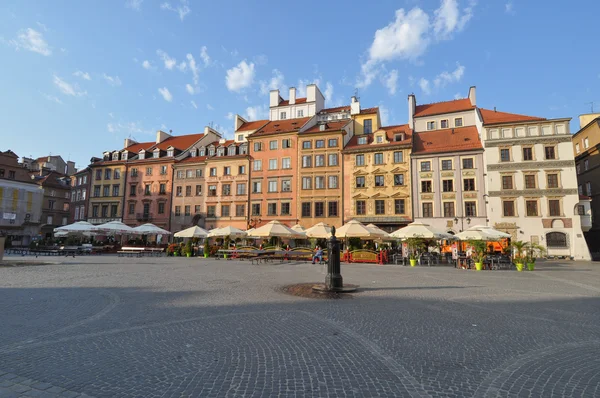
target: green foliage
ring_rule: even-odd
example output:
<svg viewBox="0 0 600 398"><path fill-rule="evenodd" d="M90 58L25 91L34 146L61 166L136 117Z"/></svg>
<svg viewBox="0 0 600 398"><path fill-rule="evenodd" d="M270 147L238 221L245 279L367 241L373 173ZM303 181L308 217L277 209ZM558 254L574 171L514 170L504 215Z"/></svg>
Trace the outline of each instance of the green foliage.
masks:
<svg viewBox="0 0 600 398"><path fill-rule="evenodd" d="M207 256L210 254L210 249L208 239L206 239L204 243L203 252L204 255Z"/></svg>
<svg viewBox="0 0 600 398"><path fill-rule="evenodd" d="M526 247L528 243L524 241L514 241L511 243L511 247L516 250L516 252L514 256L515 261L518 262L522 262L524 258L524 252Z"/></svg>
<svg viewBox="0 0 600 398"><path fill-rule="evenodd" d="M418 256L416 255L416 251L423 252L427 250L428 244L426 239L420 238L410 238L406 240L410 253L409 257L412 261L418 259Z"/></svg>
<svg viewBox="0 0 600 398"><path fill-rule="evenodd" d="M184 254L187 255L189 254L190 256L192 253L192 243L189 239L188 241L185 245L183 251Z"/></svg>
<svg viewBox="0 0 600 398"><path fill-rule="evenodd" d="M355 250L363 248L362 247L362 242L360 238L354 237L352 238L348 238L348 240L349 250L351 251Z"/></svg>
<svg viewBox="0 0 600 398"><path fill-rule="evenodd" d="M526 245L527 256L526 254L526 259L527 263L534 264L535 262L537 257L541 257L545 254L546 250L546 247L530 242Z"/></svg>
<svg viewBox="0 0 600 398"><path fill-rule="evenodd" d="M473 252L472 257L476 263L482 263L484 260L486 256L487 248L486 242L482 241L468 241L469 245L473 248Z"/></svg>

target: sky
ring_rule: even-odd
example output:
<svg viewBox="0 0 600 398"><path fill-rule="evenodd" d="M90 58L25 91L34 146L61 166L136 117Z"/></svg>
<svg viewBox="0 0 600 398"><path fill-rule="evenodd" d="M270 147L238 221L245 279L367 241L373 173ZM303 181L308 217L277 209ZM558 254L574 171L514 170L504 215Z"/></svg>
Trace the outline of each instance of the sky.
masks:
<svg viewBox="0 0 600 398"><path fill-rule="evenodd" d="M600 62L594 49L598 42L594 28L600 7L598 0L581 0L576 3L553 0L379 0L367 3L332 0L295 3L276 1L201 1L179 0L41 1L13 0L0 4L0 56L2 60L0 86L0 150L11 149L20 156L60 155L82 167L107 150L121 149L127 136L140 142L154 140L158 129L178 135L201 132L207 124L231 138L234 113L253 120L267 117L269 89L281 89L283 98L288 98L288 87L296 87L301 97L307 84L317 83L329 107L345 104L357 92L363 108L379 105L384 125L407 123L407 94L414 93L419 104L465 97L470 86L476 86L478 106L548 118L572 116L571 129L574 134L579 127L577 115L600 109Z"/></svg>

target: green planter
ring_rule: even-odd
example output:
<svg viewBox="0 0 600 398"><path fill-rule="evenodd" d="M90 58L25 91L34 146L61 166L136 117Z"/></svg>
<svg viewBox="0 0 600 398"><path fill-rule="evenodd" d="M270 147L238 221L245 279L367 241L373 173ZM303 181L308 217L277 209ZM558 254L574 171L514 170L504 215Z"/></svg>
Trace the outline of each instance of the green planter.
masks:
<svg viewBox="0 0 600 398"><path fill-rule="evenodd" d="M204 253L204 258L208 258L208 253Z"/></svg>
<svg viewBox="0 0 600 398"><path fill-rule="evenodd" d="M478 272L479 271L483 270L483 263L479 262L480 263L476 262L475 264L475 268Z"/></svg>
<svg viewBox="0 0 600 398"><path fill-rule="evenodd" d="M174 252L173 254L175 257L179 256L179 253L178 252Z"/></svg>
<svg viewBox="0 0 600 398"><path fill-rule="evenodd" d="M189 257L187 258L191 257L191 253L186 253L186 257Z"/></svg>
<svg viewBox="0 0 600 398"><path fill-rule="evenodd" d="M527 263L527 267L529 271L534 271L535 267L535 263Z"/></svg>
<svg viewBox="0 0 600 398"><path fill-rule="evenodd" d="M409 262L410 260L410 265L411 267L415 267L417 264L417 260L415 259L410 259Z"/></svg>
<svg viewBox="0 0 600 398"><path fill-rule="evenodd" d="M518 272L519 270L519 272L523 271L523 263L515 263L515 266Z"/></svg>

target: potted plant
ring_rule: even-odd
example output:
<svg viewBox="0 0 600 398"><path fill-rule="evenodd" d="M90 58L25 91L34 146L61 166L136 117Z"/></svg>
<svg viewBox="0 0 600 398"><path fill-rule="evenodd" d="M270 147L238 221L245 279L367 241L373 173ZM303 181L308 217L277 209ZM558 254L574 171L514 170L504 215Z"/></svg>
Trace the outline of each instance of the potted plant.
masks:
<svg viewBox="0 0 600 398"><path fill-rule="evenodd" d="M421 238L407 238L407 244L410 252L409 256L409 260L411 267L415 267L419 258L418 251L426 248L425 240Z"/></svg>
<svg viewBox="0 0 600 398"><path fill-rule="evenodd" d="M485 259L486 255L487 246L484 241L470 241L469 243L472 247L472 257L475 263L475 270L479 271L483 270L483 263Z"/></svg>
<svg viewBox="0 0 600 398"><path fill-rule="evenodd" d="M208 242L208 240L205 240L203 247L203 250L204 258L208 258L210 253L210 248Z"/></svg>
<svg viewBox="0 0 600 398"><path fill-rule="evenodd" d="M527 254L526 261L527 267L529 271L534 271L535 267L535 264L537 256L542 256L545 250L543 246L536 244L530 242L527 246Z"/></svg>
<svg viewBox="0 0 600 398"><path fill-rule="evenodd" d="M516 269L520 272L523 271L524 263L525 259L523 255L524 250L527 244L526 242L522 241L515 241L511 243L511 247L513 248L515 252L513 261L514 261Z"/></svg>
<svg viewBox="0 0 600 398"><path fill-rule="evenodd" d="M192 253L192 248L191 241L188 241L184 247L183 249L183 253L185 253L186 257L191 257Z"/></svg>
<svg viewBox="0 0 600 398"><path fill-rule="evenodd" d="M411 252L409 256L409 260L410 264L411 267L415 267L417 265L418 257L414 252Z"/></svg>

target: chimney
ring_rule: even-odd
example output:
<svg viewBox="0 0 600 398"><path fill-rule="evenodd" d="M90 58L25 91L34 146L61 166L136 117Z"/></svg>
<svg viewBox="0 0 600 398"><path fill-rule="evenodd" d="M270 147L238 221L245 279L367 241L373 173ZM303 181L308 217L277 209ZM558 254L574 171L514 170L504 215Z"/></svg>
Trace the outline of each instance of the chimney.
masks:
<svg viewBox="0 0 600 398"><path fill-rule="evenodd" d="M408 123L410 128L414 130L414 116L416 109L416 98L413 92L408 97Z"/></svg>
<svg viewBox="0 0 600 398"><path fill-rule="evenodd" d="M158 144L162 142L168 138L172 136L167 133L162 131L163 130L158 130L156 136L156 144Z"/></svg>
<svg viewBox="0 0 600 398"><path fill-rule="evenodd" d="M470 101L472 106L476 106L476 88L475 86L471 86L469 89L469 92L468 97Z"/></svg>
<svg viewBox="0 0 600 398"><path fill-rule="evenodd" d="M274 107L278 106L281 100L281 98L279 94L279 90L278 89L276 90L271 90L270 93L270 101L269 105L270 107Z"/></svg>
<svg viewBox="0 0 600 398"><path fill-rule="evenodd" d="M126 148L132 145L137 143L136 141L130 138L126 138L124 141L124 148Z"/></svg>
<svg viewBox="0 0 600 398"><path fill-rule="evenodd" d="M237 131L246 121L245 119L240 116L241 115L236 114L234 118L234 131Z"/></svg>
<svg viewBox="0 0 600 398"><path fill-rule="evenodd" d="M316 100L316 92L317 88L315 84L308 84L306 88L306 93L307 97L306 101L309 102L315 102Z"/></svg>
<svg viewBox="0 0 600 398"><path fill-rule="evenodd" d="M226 139L224 138L220 138L219 140L219 144L224 144L226 141Z"/></svg>
<svg viewBox="0 0 600 398"><path fill-rule="evenodd" d="M352 96L351 99L351 115L355 115L360 114L360 103L356 96Z"/></svg>
<svg viewBox="0 0 600 398"><path fill-rule="evenodd" d="M296 103L296 88L292 87L290 87L289 92L289 104L292 105Z"/></svg>

